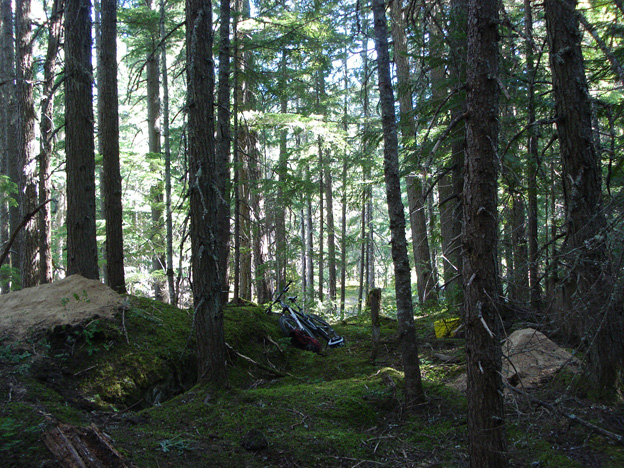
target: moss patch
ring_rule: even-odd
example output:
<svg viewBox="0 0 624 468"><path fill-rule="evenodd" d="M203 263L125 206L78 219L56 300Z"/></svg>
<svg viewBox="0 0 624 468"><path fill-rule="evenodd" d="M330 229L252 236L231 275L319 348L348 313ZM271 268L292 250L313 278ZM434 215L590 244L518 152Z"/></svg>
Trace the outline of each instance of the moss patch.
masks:
<svg viewBox="0 0 624 468"><path fill-rule="evenodd" d="M219 391L194 383L195 371L191 313L152 300L129 297L127 309L112 321L97 321L69 329L56 330L46 341L29 343L29 353L8 348L0 348L1 395L7 395L0 405L0 451L7 466L54 466L40 439L40 434L58 422L82 425L94 423L112 437L115 447L138 467L185 467L208 466L282 467L423 466L468 467L466 397L447 385L463 367L463 340L433 340L432 322L449 312L441 309L416 318L427 402L408 415L403 406L403 379L395 319L382 317L380 353L375 363L370 362L370 319L364 315L333 323L338 333L348 340L345 347L326 350L320 355L293 348L278 327L277 315L268 315L254 304L230 305L224 309L230 388ZM524 467L536 463L541 467L624 466L622 449L564 419L538 411L527 402L509 400L507 425L511 466ZM624 408L579 403L574 410L598 425L616 430ZM561 397L561 385L556 392L537 395L551 402ZM261 441L256 450L248 449L251 436ZM439 358L439 354L458 357L450 364Z"/></svg>

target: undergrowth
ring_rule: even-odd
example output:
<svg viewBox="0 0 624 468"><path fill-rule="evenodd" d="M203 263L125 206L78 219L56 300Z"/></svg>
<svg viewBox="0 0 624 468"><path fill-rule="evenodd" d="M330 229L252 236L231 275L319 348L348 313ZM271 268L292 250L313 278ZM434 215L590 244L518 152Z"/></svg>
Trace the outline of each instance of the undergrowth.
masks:
<svg viewBox="0 0 624 468"><path fill-rule="evenodd" d="M346 338L346 346L316 354L293 348L278 328L277 317L252 304L225 308L225 336L228 347L229 388L219 391L196 383L191 313L150 300L130 297L128 308L113 321L100 321L57 332L29 350L0 346L0 365L6 378L0 389L5 396L0 407L0 450L4 466L51 466L50 455L39 440L42 433L60 422L81 426L94 423L112 437L113 445L137 467L243 466L248 467L334 466L363 467L468 467L466 397L450 385L464 370L463 339L436 340L433 335L433 321L453 316L447 309L417 311L416 319L426 403L407 413L403 404L403 379L395 318L384 314L381 320L380 352L375 362L370 359L370 321L366 314L332 321L338 333ZM596 466L609 467L624 466L621 448L549 414L537 413L531 406L509 400L507 428L511 466L566 467Z"/></svg>

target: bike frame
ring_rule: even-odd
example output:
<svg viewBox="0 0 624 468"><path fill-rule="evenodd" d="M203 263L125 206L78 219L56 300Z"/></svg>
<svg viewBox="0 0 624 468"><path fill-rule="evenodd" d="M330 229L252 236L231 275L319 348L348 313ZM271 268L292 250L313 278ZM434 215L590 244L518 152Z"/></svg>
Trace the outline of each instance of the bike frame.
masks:
<svg viewBox="0 0 624 468"><path fill-rule="evenodd" d="M296 323L298 328L304 331L314 338L321 337L327 341L327 347L339 346L344 344L344 339L335 332L331 326L319 317L307 315L296 302L296 296L286 298L293 304L291 305L283 300L284 293L287 292L293 281L290 281L271 304L265 312L269 313L273 305L279 303L282 309L282 315L289 317Z"/></svg>

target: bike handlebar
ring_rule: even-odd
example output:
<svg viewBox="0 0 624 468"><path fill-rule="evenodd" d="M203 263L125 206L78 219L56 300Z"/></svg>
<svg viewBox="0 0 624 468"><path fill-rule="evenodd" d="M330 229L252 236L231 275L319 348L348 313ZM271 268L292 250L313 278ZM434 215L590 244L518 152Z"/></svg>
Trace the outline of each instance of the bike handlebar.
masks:
<svg viewBox="0 0 624 468"><path fill-rule="evenodd" d="M290 280L284 287L275 300L270 303L269 307L265 310L266 314L270 312L273 305L281 301L283 294L288 291L290 286L293 282L293 280Z"/></svg>

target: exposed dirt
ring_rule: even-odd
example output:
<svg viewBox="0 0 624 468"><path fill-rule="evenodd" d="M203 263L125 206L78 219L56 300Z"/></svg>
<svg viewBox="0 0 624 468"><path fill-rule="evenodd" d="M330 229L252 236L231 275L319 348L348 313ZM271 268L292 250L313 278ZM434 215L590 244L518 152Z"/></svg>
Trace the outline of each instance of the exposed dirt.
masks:
<svg viewBox="0 0 624 468"><path fill-rule="evenodd" d="M569 352L552 341L542 333L532 328L526 328L512 333L505 341L502 347L503 359L502 374L511 386L525 389L538 387L544 382L550 379L560 371L566 369L573 373L578 373L580 366L578 360ZM467 378L465 372L451 382L451 386L465 393L467 386Z"/></svg>
<svg viewBox="0 0 624 468"><path fill-rule="evenodd" d="M111 318L123 307L124 298L102 283L95 280L90 280L78 275L73 275L53 283L25 289L0 296L0 340L6 343L19 343L38 336L42 333L53 329L57 326L67 325L74 326L80 323L97 318Z"/></svg>
<svg viewBox="0 0 624 468"><path fill-rule="evenodd" d="M538 386L541 382L551 377L562 369L566 368L575 373L579 370L579 362L571 353L557 345L542 333L531 328L514 331L503 344L503 374L512 386L533 387Z"/></svg>

